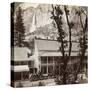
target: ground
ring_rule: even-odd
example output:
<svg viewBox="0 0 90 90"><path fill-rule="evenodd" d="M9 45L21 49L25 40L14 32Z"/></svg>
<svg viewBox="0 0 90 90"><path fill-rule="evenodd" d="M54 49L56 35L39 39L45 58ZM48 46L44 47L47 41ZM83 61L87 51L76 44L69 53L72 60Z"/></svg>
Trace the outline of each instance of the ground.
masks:
<svg viewBox="0 0 90 90"><path fill-rule="evenodd" d="M55 79L45 79L47 80L42 80L34 81L30 82L32 81L27 81L15 82L15 87L27 87L40 86L50 86L57 85L55 81ZM81 79L83 80L78 80L77 79L76 84L81 84L88 83L88 80L87 79Z"/></svg>

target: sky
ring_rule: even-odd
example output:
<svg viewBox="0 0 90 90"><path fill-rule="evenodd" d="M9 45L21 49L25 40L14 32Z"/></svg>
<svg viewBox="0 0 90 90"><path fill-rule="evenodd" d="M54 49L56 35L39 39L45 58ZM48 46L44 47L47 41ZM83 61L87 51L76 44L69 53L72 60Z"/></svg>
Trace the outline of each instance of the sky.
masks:
<svg viewBox="0 0 90 90"><path fill-rule="evenodd" d="M20 3L16 2L15 4L16 8L19 4L22 8L23 9L25 9L29 7L33 7L35 8L40 4L32 3L27 3L23 2L25 3L20 2L22 3L18 2Z"/></svg>

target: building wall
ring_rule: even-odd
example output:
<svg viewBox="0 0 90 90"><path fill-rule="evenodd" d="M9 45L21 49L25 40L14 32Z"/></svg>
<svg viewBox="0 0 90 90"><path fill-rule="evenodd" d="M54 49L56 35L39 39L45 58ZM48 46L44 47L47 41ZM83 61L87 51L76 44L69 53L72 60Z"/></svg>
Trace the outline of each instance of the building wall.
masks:
<svg viewBox="0 0 90 90"><path fill-rule="evenodd" d="M40 66L39 56L38 52L37 43L35 41L34 46L35 44L34 48L35 46L34 51L34 67L37 68L37 73L38 73L40 69L39 65Z"/></svg>
<svg viewBox="0 0 90 90"><path fill-rule="evenodd" d="M50 74L54 75L55 74L60 74L58 73L59 71L59 67L62 67L60 66L59 66L59 62L62 61L58 55L58 57L54 56L50 57L51 56L46 56L42 57L44 56L40 57L40 72L44 75L50 75ZM71 66L71 68L74 68L74 65L79 65L80 57L78 56L79 57L75 56L72 56L68 62L68 66ZM82 71L86 73L87 69L87 57L85 57L83 64L84 71ZM62 63L61 62L61 64L62 64ZM76 66L76 68L77 68L77 67Z"/></svg>

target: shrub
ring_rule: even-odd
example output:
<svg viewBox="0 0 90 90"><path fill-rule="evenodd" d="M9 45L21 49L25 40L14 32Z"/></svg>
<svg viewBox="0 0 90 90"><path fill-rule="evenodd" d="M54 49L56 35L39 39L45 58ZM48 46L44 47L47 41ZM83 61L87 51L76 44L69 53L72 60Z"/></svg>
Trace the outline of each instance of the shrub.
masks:
<svg viewBox="0 0 90 90"><path fill-rule="evenodd" d="M20 81L17 86L18 87L23 87L23 84L20 82L22 81Z"/></svg>
<svg viewBox="0 0 90 90"><path fill-rule="evenodd" d="M39 82L39 86L44 86L45 85L44 82Z"/></svg>

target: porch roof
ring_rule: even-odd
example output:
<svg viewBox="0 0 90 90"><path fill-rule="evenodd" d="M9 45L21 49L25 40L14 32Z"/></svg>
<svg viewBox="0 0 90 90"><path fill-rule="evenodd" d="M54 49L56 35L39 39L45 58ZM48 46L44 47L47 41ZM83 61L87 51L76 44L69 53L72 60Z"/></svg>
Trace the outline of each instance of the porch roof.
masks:
<svg viewBox="0 0 90 90"><path fill-rule="evenodd" d="M61 45L61 43L60 43L55 40L39 39L35 39L35 42L37 46L39 54L39 56L62 56L61 52L59 52L59 49ZM72 47L71 52L71 56L79 56L79 42L75 41L72 41ZM65 48L65 50L68 54L68 49L70 47ZM86 51L85 56L87 56L88 52L87 53ZM69 43L68 42L68 44L69 44Z"/></svg>
<svg viewBox="0 0 90 90"><path fill-rule="evenodd" d="M58 51L39 51L39 56L62 56L62 53ZM73 52L75 51L71 52L71 56L79 56L79 52ZM89 54L86 52L85 55L86 56ZM67 52L66 52L67 54L69 53Z"/></svg>
<svg viewBox="0 0 90 90"><path fill-rule="evenodd" d="M61 52L53 52L55 51L51 52L46 51L48 52L44 51L40 51L39 54L39 56L62 56Z"/></svg>
<svg viewBox="0 0 90 90"><path fill-rule="evenodd" d="M18 72L29 71L29 69L28 65L21 65L17 66L11 66L11 70L15 72Z"/></svg>
<svg viewBox="0 0 90 90"><path fill-rule="evenodd" d="M14 47L13 49L12 47L12 51L11 55L12 53L11 58L12 62L13 60L16 61L29 61L30 59L30 57L28 57L28 54L32 53L31 52L31 50L26 47Z"/></svg>

